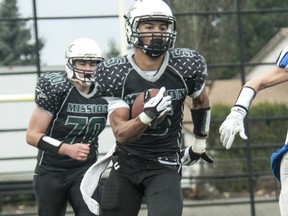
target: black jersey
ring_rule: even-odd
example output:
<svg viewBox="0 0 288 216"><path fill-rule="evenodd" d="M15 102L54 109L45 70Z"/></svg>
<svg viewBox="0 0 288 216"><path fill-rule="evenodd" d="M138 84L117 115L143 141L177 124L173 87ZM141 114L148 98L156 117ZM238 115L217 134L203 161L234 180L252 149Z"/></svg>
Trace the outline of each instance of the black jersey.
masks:
<svg viewBox="0 0 288 216"><path fill-rule="evenodd" d="M132 154L148 158L154 158L174 154L179 151L182 127L184 101L187 95L193 97L198 96L204 87L207 74L207 69L205 59L196 51L189 49L173 49L166 53L162 66L153 76L149 76L136 65L133 59L133 53L123 57L117 57L103 62L97 69L96 74L100 94L115 97L119 97L124 100L129 104L130 108L135 98L139 93L151 88L160 88L165 85L168 94L172 96L172 108L171 112L167 114L164 120L154 129L148 128L140 138L132 143L117 145L123 150Z"/></svg>
<svg viewBox="0 0 288 216"><path fill-rule="evenodd" d="M45 134L56 139L70 144L79 143L85 143L90 144L90 151L87 158L84 162L75 160L67 156L53 154L51 153L39 150L38 159L40 164L51 169L64 169L75 168L87 164L91 164L95 162L97 158L98 146L98 135L102 132L106 125L107 117L107 101L96 93L96 88L92 86L92 90L89 94L85 94L78 91L67 77L65 73L47 73L39 77L37 84L35 101L38 106L49 113L53 118L47 129Z"/></svg>

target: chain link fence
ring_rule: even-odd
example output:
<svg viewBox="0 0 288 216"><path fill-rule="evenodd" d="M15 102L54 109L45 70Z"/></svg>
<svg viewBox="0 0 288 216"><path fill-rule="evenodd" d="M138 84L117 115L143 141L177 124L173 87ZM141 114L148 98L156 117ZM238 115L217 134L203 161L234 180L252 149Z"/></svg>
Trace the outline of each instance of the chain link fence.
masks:
<svg viewBox="0 0 288 216"><path fill-rule="evenodd" d="M4 96L0 102L0 117L1 121L0 130L1 149L0 154L0 215L36 215L35 204L35 198L33 194L32 181L33 171L35 166L37 149L26 144L25 137L25 130L35 105L29 96L33 94L37 79L40 74L47 71L52 72L64 70L64 52L71 41L79 37L90 37L99 43L105 54L109 52L111 41L115 41L116 47L121 47L121 29L119 25L119 11L117 0L100 0L94 1L84 0L74 9L70 7L70 0L61 1L51 0L47 3L39 0L19 0L18 4L20 8L20 17L0 19L0 22L15 22L25 20L33 35L32 40L37 43L39 39L44 39L44 49L37 54L38 58L36 65L22 66L13 65L0 67L0 76L1 92L0 96ZM214 156L214 165L208 165L200 161L192 167L184 168L182 183L184 199L184 206L183 215L207 216L214 215L241 215L262 216L279 214L278 201L280 186L271 175L270 166L270 154L283 145L285 130L278 140L272 143L266 142L242 142L228 151L218 144L217 137L209 141L208 150ZM274 63L270 61L264 63L261 59L248 63L241 60L227 63L217 63L216 55L214 60L209 58L208 67L211 72L229 68L238 68L239 72L236 77L237 87L235 92L221 92L221 102L231 106L236 98L238 92L245 81L247 68L261 67L259 70L267 70L267 65L271 67ZM108 125L106 130L100 135L100 153L105 154L113 142L113 133ZM268 9L263 10L245 11L238 8L228 13L237 16L239 20L252 14L256 17L269 13ZM248 123L252 126L258 121L278 122L285 127L288 115L278 118L260 115L258 119L248 118ZM208 11L200 13L175 13L176 17L180 19L196 16L202 17L215 15L215 12ZM218 119L212 118L211 127L215 134L224 119ZM236 39L239 53L245 44L241 40L241 31L237 31ZM189 130L184 129L183 134L183 145L189 145ZM212 108L219 100L217 95L211 93ZM212 91L212 85L218 81L211 79L206 85ZM134 0L125 1L125 9L132 4ZM147 215L144 203L140 215ZM261 164L266 169L259 169L253 165ZM266 152L261 156L253 154L260 151ZM275 8L271 8L271 13L276 13ZM192 121L186 121L184 125L189 125ZM15 100L6 100L15 96ZM241 29L241 26L235 26L235 28ZM235 6L239 1L235 0ZM283 8L278 12L283 12ZM241 21L236 24L241 25ZM221 158L216 156L221 154Z"/></svg>

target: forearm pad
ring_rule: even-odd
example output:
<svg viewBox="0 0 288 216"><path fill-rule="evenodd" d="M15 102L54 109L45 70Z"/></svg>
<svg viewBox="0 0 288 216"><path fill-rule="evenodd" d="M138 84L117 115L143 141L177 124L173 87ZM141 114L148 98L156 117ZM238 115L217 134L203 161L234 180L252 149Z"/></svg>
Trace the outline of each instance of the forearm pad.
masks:
<svg viewBox="0 0 288 216"><path fill-rule="evenodd" d="M45 135L43 136L42 136L37 145L38 148L44 151L50 152L51 153L58 154L59 149L63 143L63 142L60 141L51 137Z"/></svg>
<svg viewBox="0 0 288 216"><path fill-rule="evenodd" d="M205 137L208 135L210 126L211 111L210 107L206 108L196 109L191 109L192 120L194 125L193 133L197 136L201 137Z"/></svg>

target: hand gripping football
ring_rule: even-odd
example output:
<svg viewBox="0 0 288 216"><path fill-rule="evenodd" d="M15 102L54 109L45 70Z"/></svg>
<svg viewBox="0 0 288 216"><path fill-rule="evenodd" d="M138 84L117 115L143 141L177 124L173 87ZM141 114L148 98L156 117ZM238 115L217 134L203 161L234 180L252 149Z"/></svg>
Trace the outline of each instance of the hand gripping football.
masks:
<svg viewBox="0 0 288 216"><path fill-rule="evenodd" d="M134 102L133 103L131 110L131 117L132 119L137 117L143 110L145 101L144 96L144 92L141 92L136 98ZM152 98L152 97L156 96L159 91L159 89L153 88L148 90L147 90L149 94L148 98ZM161 123L164 119L166 115L165 113L164 115L159 118L155 119L152 123L152 125L156 125ZM166 97L167 93L167 92L165 92L164 94ZM146 100L148 100L147 98Z"/></svg>

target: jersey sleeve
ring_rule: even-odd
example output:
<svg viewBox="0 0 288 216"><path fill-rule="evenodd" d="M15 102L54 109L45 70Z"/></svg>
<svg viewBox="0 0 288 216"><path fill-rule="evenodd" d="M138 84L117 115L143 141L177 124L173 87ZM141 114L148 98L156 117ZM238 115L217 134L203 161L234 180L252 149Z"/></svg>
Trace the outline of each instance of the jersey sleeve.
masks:
<svg viewBox="0 0 288 216"><path fill-rule="evenodd" d="M192 98L195 98L200 95L200 94L203 90L205 86L206 80L208 76L207 67L206 61L203 56L196 52L195 51L196 56L195 57L195 63L197 66L196 70L195 71L195 77L194 81L195 83L193 91L191 95Z"/></svg>
<svg viewBox="0 0 288 216"><path fill-rule="evenodd" d="M286 71L288 71L288 46L286 46L281 52L278 57L276 61L277 68L278 67L284 69Z"/></svg>
<svg viewBox="0 0 288 216"><path fill-rule="evenodd" d="M104 61L99 64L96 70L96 82L98 94L103 95L101 96L117 97L121 98L122 92L122 85L127 74L129 70L129 64L126 57L124 56L118 56Z"/></svg>
<svg viewBox="0 0 288 216"><path fill-rule="evenodd" d="M56 113L57 99L59 95L58 93L57 95L57 89L56 87L52 85L50 78L48 75L44 74L39 77L36 87L35 94L35 101L38 106L49 113L49 114L53 115Z"/></svg>
<svg viewBox="0 0 288 216"><path fill-rule="evenodd" d="M181 71L183 77L187 86L188 90L188 95L193 98L199 96L203 89L204 89L206 80L208 76L207 70L207 66L205 58L196 51L191 49L182 49L184 48L176 50L177 54L178 53L177 55L173 54L174 58L178 57L178 60L180 55L181 59L177 61L181 61L179 71Z"/></svg>

